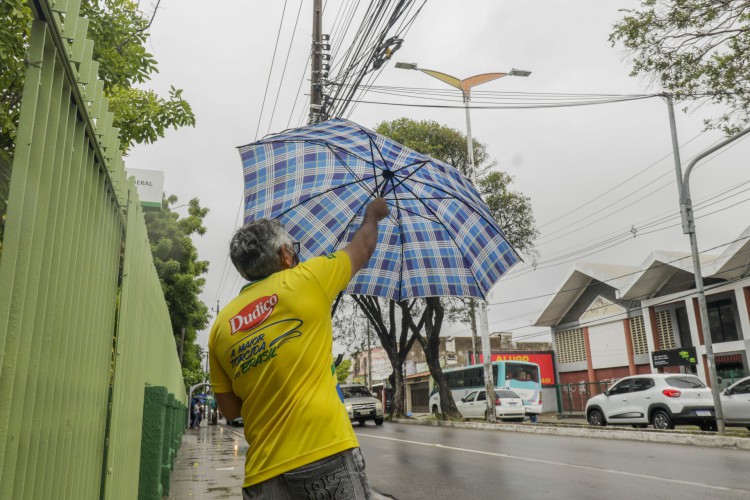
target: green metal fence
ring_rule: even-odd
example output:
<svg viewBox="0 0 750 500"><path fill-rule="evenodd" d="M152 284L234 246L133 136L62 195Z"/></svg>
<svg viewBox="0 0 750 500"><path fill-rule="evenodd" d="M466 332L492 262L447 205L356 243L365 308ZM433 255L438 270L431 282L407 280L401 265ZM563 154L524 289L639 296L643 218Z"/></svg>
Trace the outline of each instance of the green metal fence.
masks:
<svg viewBox="0 0 750 500"><path fill-rule="evenodd" d="M167 308L158 282L133 181L126 178L119 150L119 139L97 74L98 64L91 60L94 44L86 38L87 20L78 17L78 0L38 0L30 3L34 12L27 71L10 186L0 271L0 498L16 499L57 498L82 499L139 498L139 477L148 475L149 467L159 469L164 492L163 475L173 459L183 428L186 398ZM141 459L144 417L146 426L158 426L168 449L166 461L144 466ZM166 393L163 420L155 423L144 409L146 387L161 387ZM140 498L161 498L143 493Z"/></svg>
<svg viewBox="0 0 750 500"><path fill-rule="evenodd" d="M558 406L558 413L563 414L574 415L583 414L588 399L607 390L616 381L599 381L595 382L584 382L565 384L559 384L555 386L557 392Z"/></svg>

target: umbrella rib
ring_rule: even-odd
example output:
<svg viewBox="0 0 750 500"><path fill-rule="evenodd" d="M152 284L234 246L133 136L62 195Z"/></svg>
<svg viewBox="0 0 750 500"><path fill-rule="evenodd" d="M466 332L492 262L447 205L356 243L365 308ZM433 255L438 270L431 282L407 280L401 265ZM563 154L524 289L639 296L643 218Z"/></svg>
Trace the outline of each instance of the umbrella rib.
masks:
<svg viewBox="0 0 750 500"><path fill-rule="evenodd" d="M468 269L470 274L474 280L481 295L484 301L485 297L480 284L479 281L474 273L470 264L465 257L461 251L460 253L460 248L454 237L452 233L439 218L437 214L426 204L420 199L418 199L427 210L432 213L435 218L437 222L436 223L441 225L444 229L453 242L461 257ZM407 190L411 192L415 197L417 196L408 186L404 186Z"/></svg>
<svg viewBox="0 0 750 500"><path fill-rule="evenodd" d="M371 152L373 147L375 147L375 149L378 153L385 167L388 168L388 163L384 157L381 150L374 144L374 141L372 137L368 134L367 135L370 141ZM374 154L373 156L373 164L374 162Z"/></svg>
<svg viewBox="0 0 750 500"><path fill-rule="evenodd" d="M274 218L277 219L285 215L291 211L301 206L318 197L322 196L338 189L351 186L357 184L363 183L370 179L369 178L362 178L352 182L333 187L319 193L317 193L291 207L283 212L275 216Z"/></svg>
<svg viewBox="0 0 750 500"><path fill-rule="evenodd" d="M461 196L449 192L442 187L425 182L421 180L413 179L412 182L421 184L444 193L451 199L454 199L460 202L478 214L484 221L484 222L497 228L504 238L502 230L497 224L495 220L491 218L489 219ZM509 242L508 243L514 253L516 253ZM415 193L409 189L416 198L417 196ZM505 238L505 239L507 243L507 238Z"/></svg>
<svg viewBox="0 0 750 500"><path fill-rule="evenodd" d="M354 178L358 177L356 173L352 170L350 168L343 160L333 148L331 144L326 145L329 150L334 156L341 164ZM376 179L376 174L373 168L373 175ZM371 190L370 195L374 194ZM362 177L361 179L367 179ZM369 191L369 187L365 187L368 189Z"/></svg>
<svg viewBox="0 0 750 500"><path fill-rule="evenodd" d="M403 278L405 262L404 251L405 242L404 239L404 233L403 222L399 205L399 199L396 192L396 187L393 178L390 179L393 186L393 194L396 204L397 214L398 216L396 220L399 230L399 238L401 243L400 247L401 263L399 270L399 293L398 291L399 303L403 298L402 290L403 288Z"/></svg>
<svg viewBox="0 0 750 500"><path fill-rule="evenodd" d="M368 198L367 198L358 209L355 213L353 217L352 216L343 231L341 231L337 240L332 247L330 253L333 253L334 250L339 244L343 239L343 238L356 217L361 212L363 207L366 205Z"/></svg>
<svg viewBox="0 0 750 500"><path fill-rule="evenodd" d="M423 161L421 162L415 162L409 165L404 166L401 170L400 168L399 171L410 166L416 165L417 163L421 163L423 164L412 172L405 176L399 176L394 172L394 176L399 177L400 180L398 186L402 185L406 180L408 180L420 170L430 162L427 161ZM397 186L394 184L394 192Z"/></svg>

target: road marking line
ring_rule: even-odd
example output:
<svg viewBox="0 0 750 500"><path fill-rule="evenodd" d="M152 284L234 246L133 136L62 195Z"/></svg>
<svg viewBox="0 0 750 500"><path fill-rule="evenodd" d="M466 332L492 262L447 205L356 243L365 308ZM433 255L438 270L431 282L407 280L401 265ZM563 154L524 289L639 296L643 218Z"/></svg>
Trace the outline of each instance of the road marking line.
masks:
<svg viewBox="0 0 750 500"><path fill-rule="evenodd" d="M591 466L551 461L552 460L537 459L506 454L448 446L437 443L429 443L388 437L357 432L357 436L363 436L378 439L394 441L424 446L464 452L485 455L535 463L546 464L598 472L603 472L623 476L669 482L684 485L729 492L749 493L750 490L726 487L696 482L629 472L602 468Z"/></svg>

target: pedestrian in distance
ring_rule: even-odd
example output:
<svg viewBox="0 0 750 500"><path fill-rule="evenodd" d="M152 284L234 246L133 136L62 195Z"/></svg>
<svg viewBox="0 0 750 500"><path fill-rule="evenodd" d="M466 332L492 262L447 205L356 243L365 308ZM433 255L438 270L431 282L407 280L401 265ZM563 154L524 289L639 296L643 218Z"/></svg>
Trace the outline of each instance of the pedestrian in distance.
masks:
<svg viewBox="0 0 750 500"><path fill-rule="evenodd" d="M191 429L195 428L198 421L199 411L199 405L198 401L194 399L191 408L191 420L190 427Z"/></svg>
<svg viewBox="0 0 750 500"><path fill-rule="evenodd" d="M364 460L338 388L332 353L331 304L356 273L367 264L377 245L379 221L388 215L388 206L384 198L376 198L366 206L363 222L343 250L299 263L299 247L278 221L264 219L250 222L236 232L230 244L230 256L236 269L248 282L241 291L218 315L208 338L211 382L220 411L230 420L240 417L244 419L244 433L249 446L246 457L243 499L284 498L340 498L367 499L371 496Z"/></svg>

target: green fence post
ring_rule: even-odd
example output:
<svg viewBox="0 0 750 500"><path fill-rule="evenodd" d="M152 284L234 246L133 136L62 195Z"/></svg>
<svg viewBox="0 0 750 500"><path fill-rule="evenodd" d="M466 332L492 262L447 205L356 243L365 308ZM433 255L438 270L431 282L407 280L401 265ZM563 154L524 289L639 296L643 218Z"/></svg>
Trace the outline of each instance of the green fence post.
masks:
<svg viewBox="0 0 750 500"><path fill-rule="evenodd" d="M170 476L173 453L172 446L173 441L172 434L172 429L174 417L171 411L172 402L174 395L168 394L164 401L165 414L163 443L161 465L161 473L162 495L169 496L170 492Z"/></svg>
<svg viewBox="0 0 750 500"><path fill-rule="evenodd" d="M564 410L563 406L562 395L561 385L559 384L555 386L558 409L558 414L563 414Z"/></svg>
<svg viewBox="0 0 750 500"><path fill-rule="evenodd" d="M143 415L138 496L139 500L158 500L162 498L162 487L161 468L164 442L166 406L168 395L167 387L158 386L147 386L145 389Z"/></svg>

